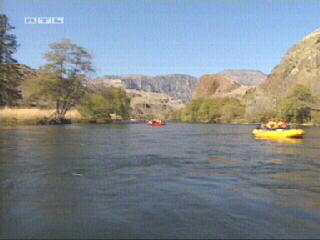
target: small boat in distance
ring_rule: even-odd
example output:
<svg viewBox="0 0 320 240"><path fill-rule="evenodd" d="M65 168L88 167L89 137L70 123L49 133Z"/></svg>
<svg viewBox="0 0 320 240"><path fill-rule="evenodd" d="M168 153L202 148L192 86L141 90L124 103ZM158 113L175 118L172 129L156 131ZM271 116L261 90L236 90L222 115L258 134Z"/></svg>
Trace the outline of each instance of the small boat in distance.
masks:
<svg viewBox="0 0 320 240"><path fill-rule="evenodd" d="M156 119L154 120L148 121L147 125L151 126L160 127L165 126L166 124L164 120L160 120Z"/></svg>

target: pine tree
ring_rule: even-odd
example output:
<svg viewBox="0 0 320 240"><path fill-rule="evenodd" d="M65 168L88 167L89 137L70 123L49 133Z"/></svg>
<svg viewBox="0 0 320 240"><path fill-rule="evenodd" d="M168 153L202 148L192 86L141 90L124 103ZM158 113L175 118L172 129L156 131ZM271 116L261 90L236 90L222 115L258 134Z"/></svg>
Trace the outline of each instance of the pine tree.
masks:
<svg viewBox="0 0 320 240"><path fill-rule="evenodd" d="M15 35L10 33L14 28L9 23L8 19L6 15L1 14L0 17L0 106L7 105L12 105L16 104L16 101L21 98L20 92L17 88L21 82L22 74L19 70L19 66L16 61L13 57L13 55L16 51L18 46Z"/></svg>

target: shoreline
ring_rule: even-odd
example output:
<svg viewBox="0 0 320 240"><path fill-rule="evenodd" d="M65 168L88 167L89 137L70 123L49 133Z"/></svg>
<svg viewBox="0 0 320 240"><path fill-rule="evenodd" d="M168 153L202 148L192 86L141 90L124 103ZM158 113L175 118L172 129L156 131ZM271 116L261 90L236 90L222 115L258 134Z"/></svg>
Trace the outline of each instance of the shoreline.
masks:
<svg viewBox="0 0 320 240"><path fill-rule="evenodd" d="M51 109L27 108L9 108L5 107L5 108L0 109L0 124L3 125L47 125L39 123L44 119L49 118L53 114L55 110ZM102 122L104 123L96 122L91 122L87 119L83 118L79 112L75 109L68 111L65 118L71 123L98 124L141 124L146 122L148 120L139 120L135 121L114 119L109 122ZM261 123L253 123L242 121L230 123L222 123L194 122L186 122L168 119L167 122L177 123L196 124L206 124L229 125L257 125ZM314 123L308 122L310 123L296 124L291 124L299 127L319 127L320 124Z"/></svg>

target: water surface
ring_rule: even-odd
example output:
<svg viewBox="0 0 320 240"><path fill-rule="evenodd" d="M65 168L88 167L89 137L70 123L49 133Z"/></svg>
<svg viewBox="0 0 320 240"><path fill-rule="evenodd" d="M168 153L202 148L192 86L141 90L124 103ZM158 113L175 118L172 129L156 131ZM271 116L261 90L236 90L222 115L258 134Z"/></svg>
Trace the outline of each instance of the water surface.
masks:
<svg viewBox="0 0 320 240"><path fill-rule="evenodd" d="M170 123L161 129L140 124L80 125L54 126L32 126L0 127L0 238L261 238L320 238L320 128L306 128L306 138L300 141L259 141L252 138L250 133L253 126L236 125L190 124Z"/></svg>

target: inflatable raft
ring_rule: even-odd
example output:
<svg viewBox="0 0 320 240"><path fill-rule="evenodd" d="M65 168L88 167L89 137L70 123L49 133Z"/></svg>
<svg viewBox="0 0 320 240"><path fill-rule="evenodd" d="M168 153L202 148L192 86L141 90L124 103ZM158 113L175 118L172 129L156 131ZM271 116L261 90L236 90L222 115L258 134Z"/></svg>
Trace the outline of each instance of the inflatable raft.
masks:
<svg viewBox="0 0 320 240"><path fill-rule="evenodd" d="M165 121L159 120L151 120L153 121L149 121L147 124L147 125L157 127L165 126L166 125Z"/></svg>
<svg viewBox="0 0 320 240"><path fill-rule="evenodd" d="M270 130L258 129L254 129L252 133L257 138L271 139L286 138L303 138L305 133L302 129L290 129L286 130L284 129Z"/></svg>
<svg viewBox="0 0 320 240"><path fill-rule="evenodd" d="M167 125L164 123L148 123L149 126L159 127Z"/></svg>

